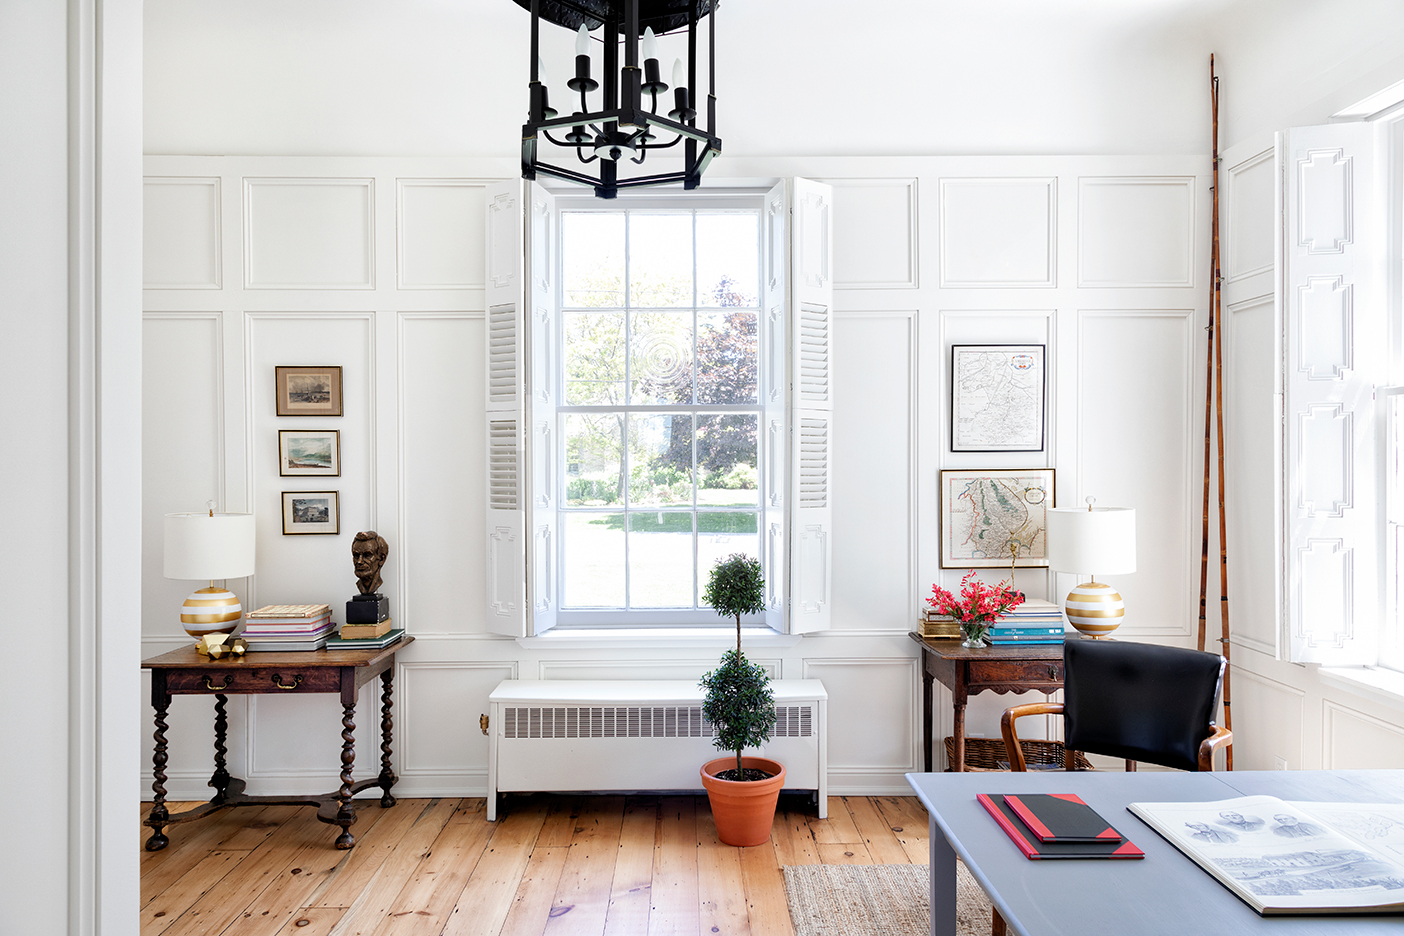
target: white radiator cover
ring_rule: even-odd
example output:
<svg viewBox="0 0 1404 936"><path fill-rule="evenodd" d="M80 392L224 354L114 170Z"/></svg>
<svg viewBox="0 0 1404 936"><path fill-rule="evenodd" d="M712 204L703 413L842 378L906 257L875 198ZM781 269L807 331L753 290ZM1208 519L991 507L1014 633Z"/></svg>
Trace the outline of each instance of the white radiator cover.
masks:
<svg viewBox="0 0 1404 936"><path fill-rule="evenodd" d="M712 745L712 728L701 716L703 693L697 682L686 680L503 680L489 696L489 762L487 818L495 821L498 792L582 792L644 790L701 790L700 769L703 763L724 755ZM781 762L786 768L785 790L813 790L817 795L820 818L827 813L827 693L820 680L771 680L778 719L770 742L748 752Z"/></svg>

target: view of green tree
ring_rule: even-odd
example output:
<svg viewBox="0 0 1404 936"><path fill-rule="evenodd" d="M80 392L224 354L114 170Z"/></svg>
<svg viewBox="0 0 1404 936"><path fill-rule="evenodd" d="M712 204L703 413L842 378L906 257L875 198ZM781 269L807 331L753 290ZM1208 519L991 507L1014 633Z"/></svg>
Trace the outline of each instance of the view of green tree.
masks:
<svg viewBox="0 0 1404 936"><path fill-rule="evenodd" d="M563 215L563 358L565 406L618 407L616 412L565 414L564 468L565 508L628 508L628 512L575 514L569 522L564 560L572 607L608 606L627 564L637 579L627 590L629 607L694 606L693 555L710 562L715 552L759 549L758 412L705 412L709 405L759 406L757 281L743 245L728 236L756 237L758 215L743 224L712 225L704 295L694 295L693 266L703 275L702 258L691 250L692 214L605 213L611 220ZM623 407L695 406L692 412L623 412ZM687 577L672 574L679 561L689 570ZM626 538L638 552L623 551Z"/></svg>

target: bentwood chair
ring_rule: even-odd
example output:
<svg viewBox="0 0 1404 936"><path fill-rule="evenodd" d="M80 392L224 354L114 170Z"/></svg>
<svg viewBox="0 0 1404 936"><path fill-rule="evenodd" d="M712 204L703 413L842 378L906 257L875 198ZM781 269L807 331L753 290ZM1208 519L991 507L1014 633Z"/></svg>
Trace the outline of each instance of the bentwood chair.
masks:
<svg viewBox="0 0 1404 936"><path fill-rule="evenodd" d="M1130 771L1138 761L1190 771L1212 771L1214 752L1231 741L1231 732L1216 725L1226 661L1218 654L1141 643L1069 638L1064 647L1064 703L1028 703L1006 709L1000 723L1012 771L1027 769L1015 728L1015 720L1028 715L1061 714L1064 719L1065 766L1072 770L1073 751L1124 758Z"/></svg>
<svg viewBox="0 0 1404 936"><path fill-rule="evenodd" d="M1027 770L1014 722L1026 715L1061 714L1064 719L1064 768L1074 770L1075 751L1125 758L1127 770L1134 770L1138 761L1191 771L1212 771L1215 749L1231 742L1231 732L1215 724L1227 661L1217 654L1171 647L1119 641L1070 638L1064 644L1064 703L1028 703L1006 709L1000 721L1011 770ZM992 936L1006 936L1005 920L992 910Z"/></svg>

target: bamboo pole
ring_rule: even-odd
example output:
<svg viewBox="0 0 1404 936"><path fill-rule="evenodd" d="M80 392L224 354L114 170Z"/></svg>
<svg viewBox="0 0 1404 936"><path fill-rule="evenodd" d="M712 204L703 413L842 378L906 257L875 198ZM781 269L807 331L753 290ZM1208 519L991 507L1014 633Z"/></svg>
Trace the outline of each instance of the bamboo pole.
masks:
<svg viewBox="0 0 1404 936"><path fill-rule="evenodd" d="M1219 82L1214 70L1214 59L1212 53L1210 59L1213 135L1213 203L1212 270L1213 290L1211 306L1211 343L1214 359L1214 386L1216 425L1218 512L1218 534L1220 550L1220 568L1219 583L1221 618L1221 652L1227 663L1230 658L1230 625L1228 597L1225 482L1222 341L1213 326L1216 322L1222 327L1221 253L1219 207L1219 181L1220 161L1218 149ZM1224 728L1232 732L1230 666L1226 665L1224 674L1223 701ZM1225 749L1226 769L1233 770L1233 747L1231 739Z"/></svg>
<svg viewBox="0 0 1404 936"><path fill-rule="evenodd" d="M1215 312L1215 298L1217 291L1218 218L1216 209L1213 214L1209 315L1206 347L1204 429L1203 443L1204 449L1201 525L1201 561L1199 585L1197 647L1201 652L1206 649L1208 569L1209 563L1210 510L1211 486L1211 439L1213 423L1214 352L1216 319ZM1213 155L1211 192L1217 207L1217 90L1213 72L1213 54L1210 60L1211 84L1211 102L1213 114Z"/></svg>

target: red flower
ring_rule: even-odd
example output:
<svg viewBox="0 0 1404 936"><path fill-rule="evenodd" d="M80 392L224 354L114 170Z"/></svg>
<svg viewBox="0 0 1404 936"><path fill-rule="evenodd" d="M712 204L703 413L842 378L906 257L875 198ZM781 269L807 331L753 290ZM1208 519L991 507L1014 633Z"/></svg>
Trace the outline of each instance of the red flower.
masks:
<svg viewBox="0 0 1404 936"><path fill-rule="evenodd" d="M973 568L962 579L959 600L948 590L932 584L932 597L927 599L928 604L941 613L965 623L976 622L992 622L1024 602L1024 595L1006 583L990 586L979 580Z"/></svg>

